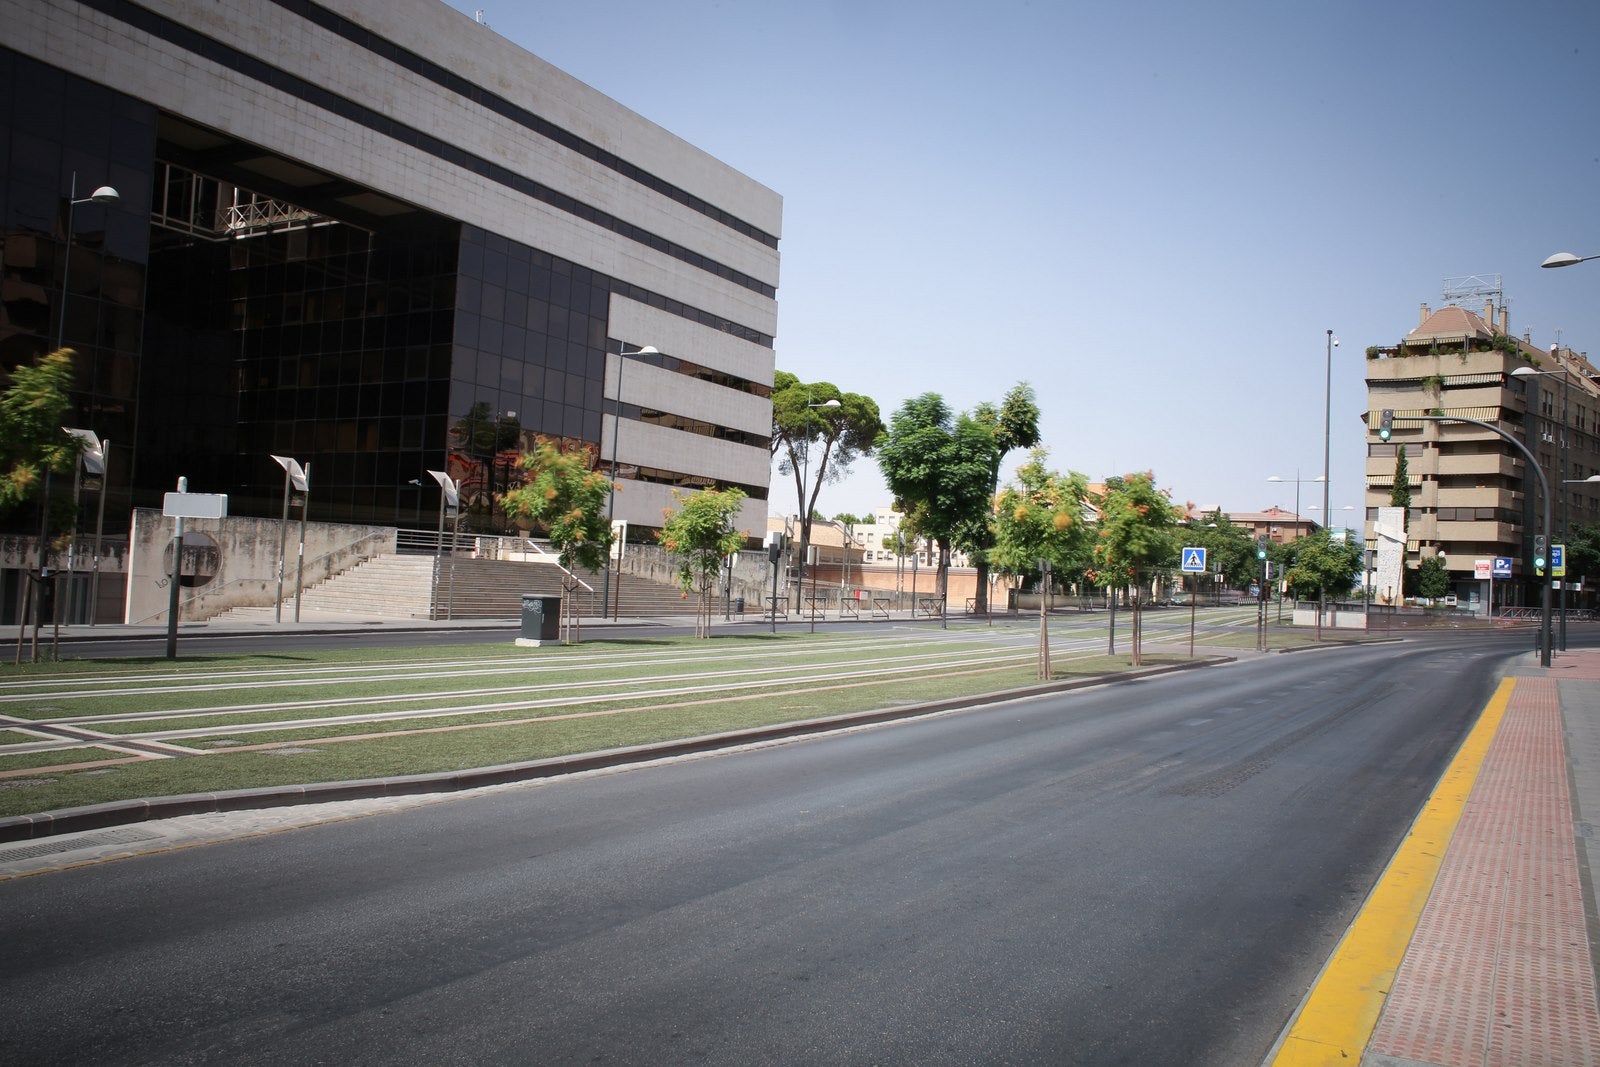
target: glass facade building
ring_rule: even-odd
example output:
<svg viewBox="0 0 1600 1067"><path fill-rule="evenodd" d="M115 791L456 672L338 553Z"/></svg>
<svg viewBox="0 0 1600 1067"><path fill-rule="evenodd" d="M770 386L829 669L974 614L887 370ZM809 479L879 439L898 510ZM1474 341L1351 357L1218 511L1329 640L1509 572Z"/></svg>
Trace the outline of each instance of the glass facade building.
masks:
<svg viewBox="0 0 1600 1067"><path fill-rule="evenodd" d="M215 13L203 3L9 0L22 14L20 40L0 49L0 219L0 370L8 371L64 344L77 352L71 424L111 439L108 531L136 507L156 507L181 475L193 491L228 493L230 514L276 516L284 482L274 454L310 465L312 520L431 528L440 503L430 469L456 477L472 527L500 528L493 498L517 480L517 457L537 440L550 439L639 484L618 514L648 527L673 487L737 486L750 495L745 525L764 529L780 202L776 196L433 0L328 3L282 0ZM98 185L115 186L119 201L74 207L70 277L63 284L69 188L81 198ZM0 519L15 533L38 528L25 509ZM445 62L466 49L481 57L478 69ZM582 123L548 117L589 111ZM326 51L295 47L314 36Z"/></svg>

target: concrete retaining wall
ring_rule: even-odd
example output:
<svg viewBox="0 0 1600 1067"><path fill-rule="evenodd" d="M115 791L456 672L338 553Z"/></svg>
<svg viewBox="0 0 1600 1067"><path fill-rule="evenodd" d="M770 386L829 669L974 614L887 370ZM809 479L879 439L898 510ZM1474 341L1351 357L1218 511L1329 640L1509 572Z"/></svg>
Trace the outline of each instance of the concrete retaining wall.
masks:
<svg viewBox="0 0 1600 1067"><path fill-rule="evenodd" d="M188 621L203 620L235 606L269 606L276 602L278 552L285 528L277 518L229 517L220 520L186 519L179 618ZM128 564L125 624L163 623L167 620L171 544L175 522L153 509L134 510ZM396 529L354 524L308 523L305 536L303 586L307 588L370 557L396 551ZM285 541L284 596L293 596L299 558L298 523L290 522ZM194 575L210 579L196 583Z"/></svg>

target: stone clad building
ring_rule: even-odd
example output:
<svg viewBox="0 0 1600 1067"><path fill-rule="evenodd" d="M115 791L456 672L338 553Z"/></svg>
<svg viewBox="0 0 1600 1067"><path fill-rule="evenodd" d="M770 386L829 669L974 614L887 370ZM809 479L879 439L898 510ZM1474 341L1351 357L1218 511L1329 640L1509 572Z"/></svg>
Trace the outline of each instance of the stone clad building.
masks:
<svg viewBox="0 0 1600 1067"><path fill-rule="evenodd" d="M447 471L460 482L471 527L497 527L489 499L515 478L514 458L537 439L554 439L622 478L614 512L640 535L657 524L674 488L735 485L749 494L742 525L765 528L781 209L779 195L435 0L0 0L0 289L0 371L31 361L63 341L79 353L71 421L111 441L107 531L124 529L132 507L156 507L182 474L193 491L228 494L232 515L276 516L284 483L273 453L310 465L312 520L432 528L441 498L428 470ZM62 318L70 191L76 188L70 263ZM107 184L121 193L115 204L87 203L89 191ZM38 529L36 516L11 515L13 530Z"/></svg>

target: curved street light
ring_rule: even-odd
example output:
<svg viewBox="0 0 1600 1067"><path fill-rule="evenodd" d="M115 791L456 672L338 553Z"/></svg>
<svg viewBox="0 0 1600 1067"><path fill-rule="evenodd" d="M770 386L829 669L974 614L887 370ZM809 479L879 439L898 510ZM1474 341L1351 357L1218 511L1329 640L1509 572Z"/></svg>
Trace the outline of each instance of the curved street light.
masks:
<svg viewBox="0 0 1600 1067"><path fill-rule="evenodd" d="M93 203L105 204L120 201L120 195L116 189L108 185L98 187L86 198L76 198L76 170L71 173L67 207L61 288L56 339L56 350L65 348L66 310L70 292L70 264L73 245L75 207L80 204ZM51 581L48 572L49 499L51 488L51 466L46 462L40 502L40 530L38 546L38 573L37 577L39 605L42 609L45 584ZM42 610L35 611L35 650L39 625L42 621ZM76 533L74 517L74 538Z"/></svg>
<svg viewBox="0 0 1600 1067"><path fill-rule="evenodd" d="M1570 371L1559 365L1558 353L1559 345L1551 344L1550 356L1558 362L1558 369L1542 371L1526 366L1519 367L1511 372L1511 377L1528 378L1540 376L1560 376L1562 384L1560 458L1559 529L1563 544L1568 536L1568 504L1566 491L1569 458L1568 407ZM1558 647L1562 651L1567 650L1567 627L1566 622L1567 582L1563 580L1559 598L1560 618ZM1582 261L1574 257L1573 262ZM1544 265L1550 266L1548 259ZM1570 265L1563 263L1555 265Z"/></svg>
<svg viewBox="0 0 1600 1067"><path fill-rule="evenodd" d="M1570 252L1558 252L1547 257L1541 264L1541 268L1554 268L1570 266L1591 260L1600 259L1600 255L1580 256Z"/></svg>

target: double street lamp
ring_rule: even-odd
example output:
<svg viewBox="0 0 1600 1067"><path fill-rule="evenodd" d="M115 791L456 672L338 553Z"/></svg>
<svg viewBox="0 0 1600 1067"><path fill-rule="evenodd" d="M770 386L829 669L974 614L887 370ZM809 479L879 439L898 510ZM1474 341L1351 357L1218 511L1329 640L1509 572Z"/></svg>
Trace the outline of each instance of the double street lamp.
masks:
<svg viewBox="0 0 1600 1067"><path fill-rule="evenodd" d="M1300 479L1298 469L1295 478L1287 479L1276 475L1270 476L1265 480L1271 483L1288 483L1292 481L1296 487L1295 507L1296 537L1300 536L1299 524L1301 519L1300 506L1300 485L1309 483L1313 484L1320 482L1326 486L1327 479L1325 475L1310 479Z"/></svg>

